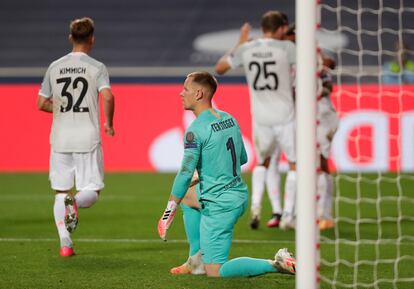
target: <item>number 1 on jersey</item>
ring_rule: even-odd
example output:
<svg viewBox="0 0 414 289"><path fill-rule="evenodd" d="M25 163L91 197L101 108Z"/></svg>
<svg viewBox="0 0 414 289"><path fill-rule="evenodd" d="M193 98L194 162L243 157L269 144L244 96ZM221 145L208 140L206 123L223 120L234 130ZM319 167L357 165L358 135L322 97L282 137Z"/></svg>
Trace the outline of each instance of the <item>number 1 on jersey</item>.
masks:
<svg viewBox="0 0 414 289"><path fill-rule="evenodd" d="M235 149L234 142L232 137L230 137L227 142L226 144L227 150L230 150L232 160L233 176L235 177L237 176L237 172L236 163L237 165L236 158L236 154Z"/></svg>

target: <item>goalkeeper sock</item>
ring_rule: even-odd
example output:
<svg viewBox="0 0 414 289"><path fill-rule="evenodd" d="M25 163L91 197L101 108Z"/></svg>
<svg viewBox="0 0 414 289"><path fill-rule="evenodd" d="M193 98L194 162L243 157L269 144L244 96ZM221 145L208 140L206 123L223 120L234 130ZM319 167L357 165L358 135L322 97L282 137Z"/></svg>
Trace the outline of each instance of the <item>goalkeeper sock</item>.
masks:
<svg viewBox="0 0 414 289"><path fill-rule="evenodd" d="M247 257L241 257L230 260L222 265L219 271L220 276L225 278L230 277L246 277L262 275L268 273L274 273L278 272L276 268L272 265L270 260L263 259L259 259Z"/></svg>
<svg viewBox="0 0 414 289"><path fill-rule="evenodd" d="M257 166L253 169L252 176L252 205L251 203L252 208L261 208L262 203L262 199L265 187L266 173L266 168L263 166Z"/></svg>
<svg viewBox="0 0 414 289"><path fill-rule="evenodd" d="M266 172L266 184L268 196L271 203L272 209L272 213L275 214L281 214L282 212L281 204L280 199L280 175L277 166L278 164L274 161L272 161L269 167Z"/></svg>
<svg viewBox="0 0 414 289"><path fill-rule="evenodd" d="M296 192L296 171L293 171L289 170L286 179L285 187L284 208L284 215L291 216L296 216L295 212Z"/></svg>
<svg viewBox="0 0 414 289"><path fill-rule="evenodd" d="M181 207L183 211L184 226L188 242L189 242L189 256L192 256L198 253L200 249L200 227L201 213L199 209L195 208L188 207L187 205L181 204Z"/></svg>
<svg viewBox="0 0 414 289"><path fill-rule="evenodd" d="M70 233L67 230L65 226L64 220L65 214L65 208L64 201L66 194L61 193L57 193L55 196L55 201L53 210L54 212L54 216L55 222L59 236L60 240L60 243L61 247L67 246L68 247L72 247L72 242L70 237Z"/></svg>
<svg viewBox="0 0 414 289"><path fill-rule="evenodd" d="M75 197L76 203L78 208L88 208L92 206L97 201L98 197L98 193L96 191L92 191L84 190L86 191L81 191L77 193Z"/></svg>

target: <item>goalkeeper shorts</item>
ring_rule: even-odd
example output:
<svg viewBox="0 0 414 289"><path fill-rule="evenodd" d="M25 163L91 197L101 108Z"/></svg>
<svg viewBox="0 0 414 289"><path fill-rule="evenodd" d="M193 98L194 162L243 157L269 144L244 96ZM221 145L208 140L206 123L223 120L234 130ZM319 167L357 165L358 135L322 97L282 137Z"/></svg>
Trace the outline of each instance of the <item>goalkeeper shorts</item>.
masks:
<svg viewBox="0 0 414 289"><path fill-rule="evenodd" d="M228 261L229 254L233 236L234 227L238 220L244 212L247 206L247 202L243 205L232 210L216 214L206 215L201 215L200 232L200 244L203 262L206 264L222 264Z"/></svg>

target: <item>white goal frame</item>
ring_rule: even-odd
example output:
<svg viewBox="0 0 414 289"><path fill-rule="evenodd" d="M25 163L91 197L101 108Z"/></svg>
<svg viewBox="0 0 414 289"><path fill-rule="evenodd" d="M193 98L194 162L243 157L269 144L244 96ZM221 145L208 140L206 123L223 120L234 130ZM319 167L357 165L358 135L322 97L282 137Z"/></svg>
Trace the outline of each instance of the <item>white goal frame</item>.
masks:
<svg viewBox="0 0 414 289"><path fill-rule="evenodd" d="M317 186L316 185L317 174L316 169L316 105L317 81L316 77L317 73L317 51L316 38L318 2L307 0L296 0L296 42L297 46L296 73L296 104L297 138L296 142L297 148L297 199L296 250L297 261L296 284L296 289L314 289L319 288L318 261L319 249L318 237L319 233L317 228L316 207Z"/></svg>

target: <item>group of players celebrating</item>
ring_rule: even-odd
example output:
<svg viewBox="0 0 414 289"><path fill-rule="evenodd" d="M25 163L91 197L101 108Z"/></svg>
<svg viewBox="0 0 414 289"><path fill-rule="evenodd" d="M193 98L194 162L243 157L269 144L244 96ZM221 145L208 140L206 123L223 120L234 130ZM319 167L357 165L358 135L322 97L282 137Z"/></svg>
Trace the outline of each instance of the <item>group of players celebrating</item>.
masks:
<svg viewBox="0 0 414 289"><path fill-rule="evenodd" d="M286 248L278 250L273 260L242 257L228 260L235 225L248 206L248 189L241 175L241 166L248 161L238 121L228 113L214 108L212 102L218 83L214 76L206 72L193 72L187 75L180 95L184 109L192 111L196 118L186 131L184 137L184 154L181 167L175 179L167 206L158 223L158 234L165 241L178 206L182 209L186 234L189 244L189 258L183 265L171 269L172 274L203 274L216 277L230 277L253 276L276 272L292 274L296 272L296 260ZM100 135L98 95L102 95L105 118L105 131L109 136L113 136L114 97L111 90L106 66L87 55L94 45L94 23L89 17L71 21L69 38L73 45L73 51L52 63L46 73L38 96L38 109L54 114L51 134L50 179L52 188L56 191L54 210L55 221L60 239L60 255L65 257L75 255L70 234L76 228L78 221L78 208L87 208L95 203L103 186L103 165ZM277 11L268 11L261 18L262 37L254 40L250 39L251 26L247 23L241 27L239 41L236 46L218 60L215 69L219 75L243 65L250 92L253 135L257 161L252 176L251 229L259 228L263 192L266 186L272 206L272 217L267 223L268 227L295 229L296 173L294 86L295 57L294 26L290 27L286 15ZM318 102L318 138L321 161L318 183L319 200L318 213L321 229L331 228L334 224L331 213L332 199L332 182L327 163L330 144L338 122L329 98L332 88L329 77L329 69L334 65L332 60L321 57L323 92ZM285 202L282 210L279 193L280 179L277 165L281 152L285 153L289 166L285 184ZM78 194L70 193L75 181Z"/></svg>

